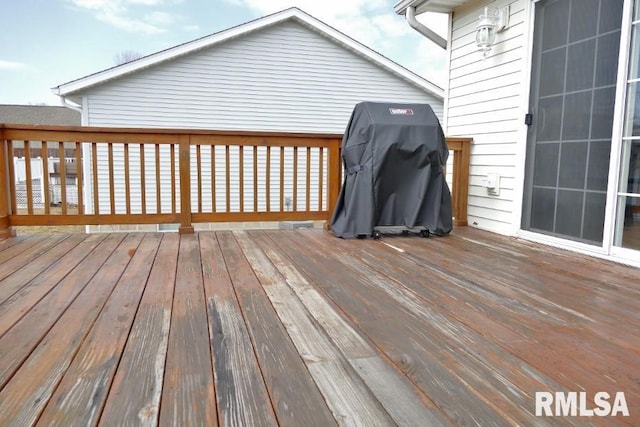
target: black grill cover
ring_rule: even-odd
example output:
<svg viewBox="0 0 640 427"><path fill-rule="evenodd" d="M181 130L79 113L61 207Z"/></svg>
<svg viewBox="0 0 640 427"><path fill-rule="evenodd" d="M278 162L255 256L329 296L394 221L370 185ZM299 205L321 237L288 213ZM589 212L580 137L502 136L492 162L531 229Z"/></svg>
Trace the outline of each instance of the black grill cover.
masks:
<svg viewBox="0 0 640 427"><path fill-rule="evenodd" d="M443 173L448 156L448 151L441 125L429 104L402 104L363 102L356 105L353 111L342 141L342 158L345 170L345 177L331 223L332 232L339 237L355 237L359 235L372 235L374 227L386 227L401 226L426 229L435 234L446 234L452 230L452 218L451 195Z"/></svg>

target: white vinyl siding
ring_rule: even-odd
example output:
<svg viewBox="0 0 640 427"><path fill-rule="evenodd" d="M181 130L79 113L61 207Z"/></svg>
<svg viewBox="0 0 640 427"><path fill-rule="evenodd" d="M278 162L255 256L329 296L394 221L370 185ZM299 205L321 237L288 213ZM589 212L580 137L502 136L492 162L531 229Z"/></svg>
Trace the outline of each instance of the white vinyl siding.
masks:
<svg viewBox="0 0 640 427"><path fill-rule="evenodd" d="M442 117L442 100L297 22L288 21L172 60L98 86L82 93L88 100L88 126L128 126L178 128L193 128L326 133L343 133L354 105L362 101L422 102L431 104L438 117Z"/></svg>
<svg viewBox="0 0 640 427"><path fill-rule="evenodd" d="M453 12L449 85L445 135L450 136L468 136L474 139L471 156L468 221L471 225L505 234L512 234L517 227L514 223L514 212L518 211L521 201L517 190L517 182L522 179L523 171L518 164L518 156L525 143L523 129L524 113L522 109L524 92L528 89L525 55L526 11L528 0L514 0L497 2L480 1L470 2ZM484 6L503 7L510 4L510 18L508 28L498 34L497 41L485 61L475 44L475 28ZM489 196L481 180L489 174L500 174L500 192L498 196Z"/></svg>
<svg viewBox="0 0 640 427"><path fill-rule="evenodd" d="M86 114L83 124L91 126L177 128L322 133L343 133L355 104L362 101L408 102L429 103L438 117L442 119L442 99L298 22L290 20L185 55L101 84L78 93L84 98ZM129 151L131 170L131 213L140 213L139 147L133 144ZM253 211L253 149L247 146L244 153L244 211ZM222 146L216 153L216 211L226 211L224 183L225 152ZM279 149L273 149L271 155L270 208L276 212L280 206ZM155 161L152 153L146 153L147 212L155 212ZM238 148L231 148L230 167L232 174L230 207L232 212L239 210ZM162 212L170 212L169 155L166 148L161 157L162 183ZM319 209L318 182L319 150L313 149L311 163L310 210ZM299 150L297 205L300 211L306 207L305 175L306 150ZM267 151L261 148L258 153L259 178L258 183L258 211L264 211L266 207L264 172ZM210 162L203 161L203 212L212 212ZM101 210L109 207L108 173L99 166L99 193ZM124 159L122 150L114 152L116 188L123 188ZM125 196L123 189L115 194L116 212L125 212ZM285 175L284 198L293 196L293 176ZM197 207L196 176L192 171L192 208ZM293 164L293 152L287 148L285 152L285 168ZM99 152L100 162L107 164L106 148ZM210 159L209 147L202 147L203 159ZM326 192L321 205L327 207ZM323 188L327 188L325 170ZM180 203L178 199L175 207L179 211ZM327 167L326 151L323 166Z"/></svg>

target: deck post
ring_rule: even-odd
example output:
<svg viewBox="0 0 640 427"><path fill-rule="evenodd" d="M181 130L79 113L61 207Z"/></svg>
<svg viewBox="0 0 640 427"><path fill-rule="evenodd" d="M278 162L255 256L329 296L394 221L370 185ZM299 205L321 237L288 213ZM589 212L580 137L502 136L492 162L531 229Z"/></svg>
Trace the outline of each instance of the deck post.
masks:
<svg viewBox="0 0 640 427"><path fill-rule="evenodd" d="M471 138L447 138L447 143L450 150L454 152L453 165L452 191L453 193L453 214L454 218L453 223L456 226L465 226L468 224L467 219L467 208L468 200L469 178Z"/></svg>
<svg viewBox="0 0 640 427"><path fill-rule="evenodd" d="M191 139L190 135L179 135L179 165L180 187L180 221L179 234L190 234L194 233L194 228L191 222L191 184L190 175L191 171L190 164L190 145Z"/></svg>
<svg viewBox="0 0 640 427"><path fill-rule="evenodd" d="M337 138L330 140L328 158L328 193L327 208L328 214L326 227L329 228L332 215L338 200L341 186L341 159L340 154L341 140Z"/></svg>
<svg viewBox="0 0 640 427"><path fill-rule="evenodd" d="M7 162L9 161L7 150L7 145L4 136L4 125L0 123L0 239L6 238L14 235L14 232L10 224L9 211L10 202L9 201L10 192L9 188L9 170Z"/></svg>

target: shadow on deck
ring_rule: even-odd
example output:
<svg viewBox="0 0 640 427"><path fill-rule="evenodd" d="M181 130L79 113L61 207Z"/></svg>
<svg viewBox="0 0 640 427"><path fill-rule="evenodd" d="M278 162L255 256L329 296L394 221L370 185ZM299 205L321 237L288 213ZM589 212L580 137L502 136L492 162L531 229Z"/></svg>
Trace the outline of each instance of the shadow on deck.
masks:
<svg viewBox="0 0 640 427"><path fill-rule="evenodd" d="M385 237L380 241L335 239L322 230L216 232L182 235L168 233L36 236L21 236L0 242L0 425L233 425L466 425L640 424L640 270L463 227L447 238ZM595 392L623 393L631 416L535 418L535 391L586 391L590 408Z"/></svg>

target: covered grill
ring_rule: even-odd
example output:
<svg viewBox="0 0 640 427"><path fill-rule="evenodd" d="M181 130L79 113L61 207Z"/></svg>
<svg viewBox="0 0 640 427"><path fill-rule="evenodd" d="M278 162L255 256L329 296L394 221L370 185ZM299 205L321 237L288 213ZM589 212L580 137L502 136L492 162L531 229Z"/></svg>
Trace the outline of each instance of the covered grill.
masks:
<svg viewBox="0 0 640 427"><path fill-rule="evenodd" d="M353 111L342 141L342 158L345 170L345 178L331 222L332 233L340 237L378 236L387 227L401 227L406 230L421 230L423 235L430 233L442 235L450 232L452 228L452 214L451 195L445 179L444 168L449 155L441 125L429 104L403 104L364 102L356 105Z"/></svg>

